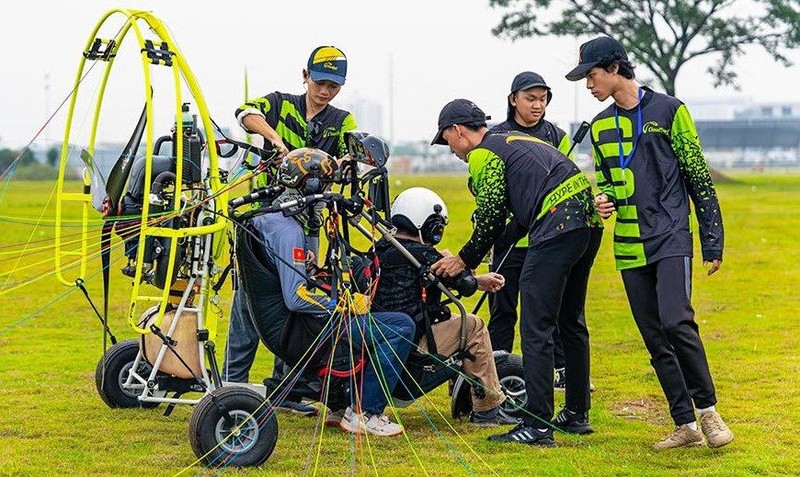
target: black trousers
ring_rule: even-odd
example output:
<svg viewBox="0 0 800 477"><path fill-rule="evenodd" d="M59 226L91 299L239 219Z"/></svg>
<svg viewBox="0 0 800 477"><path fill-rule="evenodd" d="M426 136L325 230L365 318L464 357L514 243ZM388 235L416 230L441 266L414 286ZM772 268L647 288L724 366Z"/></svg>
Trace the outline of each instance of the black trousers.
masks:
<svg viewBox="0 0 800 477"><path fill-rule="evenodd" d="M505 279L505 285L498 292L489 294L490 319L487 326L491 341L493 350L504 350L510 353L512 352L515 335L515 330L518 317L517 312L519 292L520 292L519 281L524 261L527 254L527 248L513 247L509 253L507 246L501 250L496 246L493 251L493 263L489 270L501 274ZM553 333L554 348L554 368L564 368L564 353L557 325Z"/></svg>
<svg viewBox="0 0 800 477"><path fill-rule="evenodd" d="M669 405L671 416L676 426L696 421L693 404L698 408L706 408L716 404L715 388L710 373L706 355L694 317L694 312L690 302L691 292L691 257L669 257L647 266L621 271L622 277L634 319L651 357L651 362Z"/></svg>
<svg viewBox="0 0 800 477"><path fill-rule="evenodd" d="M590 410L589 372L590 368L589 337L584 315L580 312L584 309L590 272L602 238L602 228L581 228L563 234L546 242L530 246L520 275L521 305L521 318L520 327L522 344L523 364L527 396L525 422L535 426L551 420L553 416L553 330L559 326L565 357L566 387L565 405L572 411L581 412Z"/></svg>

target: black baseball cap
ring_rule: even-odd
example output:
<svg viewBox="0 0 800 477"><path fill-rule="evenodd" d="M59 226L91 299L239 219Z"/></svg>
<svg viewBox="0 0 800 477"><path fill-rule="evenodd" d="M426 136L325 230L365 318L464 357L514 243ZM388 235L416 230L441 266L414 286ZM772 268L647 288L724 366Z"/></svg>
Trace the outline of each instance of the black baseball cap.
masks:
<svg viewBox="0 0 800 477"><path fill-rule="evenodd" d="M457 124L473 126L487 126L487 121L492 118L486 115L477 105L471 101L466 99L456 99L446 104L442 109L439 115L438 122L438 131L430 145L436 144L445 145L448 143L443 139L443 131L449 127Z"/></svg>
<svg viewBox="0 0 800 477"><path fill-rule="evenodd" d="M512 82L511 89L511 94L521 91L527 90L537 86L546 88L549 92L550 88L546 83L543 77L535 72L526 71L516 75Z"/></svg>
<svg viewBox="0 0 800 477"><path fill-rule="evenodd" d="M543 77L537 73L529 71L525 71L516 75L512 82L510 95L536 87L541 87L547 89L547 103L549 104L552 98L551 88L547 85ZM511 96L508 97L507 116L510 120L514 115L514 108L511 104Z"/></svg>
<svg viewBox="0 0 800 477"><path fill-rule="evenodd" d="M598 64L615 60L620 60L629 61L627 54L622 44L616 40L606 36L601 36L584 43L580 46L579 53L579 64L564 77L571 81L577 81L584 78L587 73Z"/></svg>

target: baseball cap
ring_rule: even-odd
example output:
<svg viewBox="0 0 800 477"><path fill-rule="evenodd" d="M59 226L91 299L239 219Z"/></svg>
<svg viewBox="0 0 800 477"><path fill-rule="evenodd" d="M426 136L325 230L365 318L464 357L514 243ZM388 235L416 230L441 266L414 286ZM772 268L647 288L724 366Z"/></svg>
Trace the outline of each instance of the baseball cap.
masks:
<svg viewBox="0 0 800 477"><path fill-rule="evenodd" d="M466 99L455 99L446 104L440 112L438 120L438 131L430 145L436 144L445 145L448 143L443 139L443 131L449 127L458 124L473 126L486 126L486 121L490 119L477 105L471 101Z"/></svg>
<svg viewBox="0 0 800 477"><path fill-rule="evenodd" d="M600 63L615 60L623 60L628 61L628 57L623 45L616 40L606 36L601 36L584 43L580 46L579 53L579 64L564 77L571 81L577 81L583 78L594 67Z"/></svg>
<svg viewBox="0 0 800 477"><path fill-rule="evenodd" d="M535 72L526 71L516 75L512 82L511 89L512 94L522 90L523 91L537 86L546 88L549 92L550 88L546 83L543 77Z"/></svg>
<svg viewBox="0 0 800 477"><path fill-rule="evenodd" d="M551 88L547 85L543 77L537 73L528 71L517 74L512 82L510 94L513 94L519 91L524 91L536 87L544 87L547 91L547 103L549 104L552 98ZM514 108L511 104L511 99L509 96L508 100L507 117L511 119L514 115Z"/></svg>
<svg viewBox="0 0 800 477"><path fill-rule="evenodd" d="M344 85L347 71L347 60L345 54L339 49L333 46L319 46L313 50L309 58L307 68L311 78L314 82L327 81L331 81L339 85Z"/></svg>

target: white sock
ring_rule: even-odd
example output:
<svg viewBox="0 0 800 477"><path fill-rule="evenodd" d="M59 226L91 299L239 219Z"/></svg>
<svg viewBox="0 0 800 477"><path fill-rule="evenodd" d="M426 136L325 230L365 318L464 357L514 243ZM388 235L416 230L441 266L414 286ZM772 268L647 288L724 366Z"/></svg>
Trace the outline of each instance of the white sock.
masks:
<svg viewBox="0 0 800 477"><path fill-rule="evenodd" d="M705 413L706 412L715 412L715 406L712 405L712 406L706 408L698 409L698 413L701 414Z"/></svg>
<svg viewBox="0 0 800 477"><path fill-rule="evenodd" d="M697 422L696 421L692 421L692 422L686 424L693 430L696 431L698 430Z"/></svg>

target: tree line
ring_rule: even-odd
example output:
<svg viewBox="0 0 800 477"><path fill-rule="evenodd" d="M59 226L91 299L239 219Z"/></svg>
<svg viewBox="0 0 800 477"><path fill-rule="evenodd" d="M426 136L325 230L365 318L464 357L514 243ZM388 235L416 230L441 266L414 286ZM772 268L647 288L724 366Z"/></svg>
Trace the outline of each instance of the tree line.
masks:
<svg viewBox="0 0 800 477"><path fill-rule="evenodd" d="M53 146L44 152L44 158L40 159L34 151L27 147L21 150L6 148L0 149L0 178L6 179L12 176L17 179L26 180L51 180L56 178L57 174L57 169L60 156L60 145Z"/></svg>

